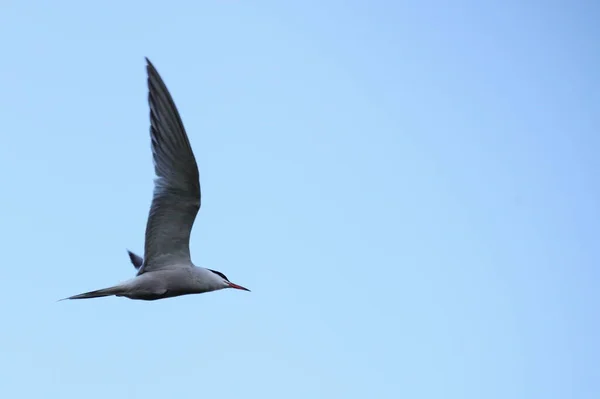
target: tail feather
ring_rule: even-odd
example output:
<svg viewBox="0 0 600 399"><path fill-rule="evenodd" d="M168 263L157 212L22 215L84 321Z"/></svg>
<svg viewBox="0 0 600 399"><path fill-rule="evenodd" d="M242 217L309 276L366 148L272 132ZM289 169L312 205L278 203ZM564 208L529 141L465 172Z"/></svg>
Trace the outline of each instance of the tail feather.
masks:
<svg viewBox="0 0 600 399"><path fill-rule="evenodd" d="M122 293L121 287L115 286L116 287L111 287L88 292L72 296L67 298L61 299L62 300L81 299L85 299L103 297L115 295Z"/></svg>

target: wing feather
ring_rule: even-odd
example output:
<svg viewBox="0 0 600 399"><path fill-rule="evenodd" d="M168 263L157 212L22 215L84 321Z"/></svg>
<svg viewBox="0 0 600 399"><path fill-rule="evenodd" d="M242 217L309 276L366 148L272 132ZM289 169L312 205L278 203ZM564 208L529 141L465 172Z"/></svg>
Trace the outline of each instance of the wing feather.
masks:
<svg viewBox="0 0 600 399"><path fill-rule="evenodd" d="M150 109L150 127L151 145L156 177L154 181L153 198L146 227L145 238L144 264L138 274L150 271L175 267L191 264L189 246L189 241L192 227L201 204L201 194L198 167L188 137L176 106L164 82L151 62L147 59L147 67L148 101Z"/></svg>

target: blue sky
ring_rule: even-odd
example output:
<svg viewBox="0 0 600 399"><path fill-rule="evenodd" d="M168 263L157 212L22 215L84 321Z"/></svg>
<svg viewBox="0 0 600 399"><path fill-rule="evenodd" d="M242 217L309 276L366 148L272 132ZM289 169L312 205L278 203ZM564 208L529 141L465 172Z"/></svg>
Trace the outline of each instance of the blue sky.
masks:
<svg viewBox="0 0 600 399"><path fill-rule="evenodd" d="M2 142L0 146L2 271L0 349L0 396L26 398L424 398L554 398L600 398L600 370L598 264L600 110L598 5L591 2L543 1L372 1L212 1L7 2L0 13ZM149 57L163 76L179 108L199 164L204 199L190 242L194 263L221 271L253 292L224 291L149 303L116 298L56 303L59 298L111 285L134 275L125 248L143 253L143 235L151 196L153 172L149 142L144 55Z"/></svg>

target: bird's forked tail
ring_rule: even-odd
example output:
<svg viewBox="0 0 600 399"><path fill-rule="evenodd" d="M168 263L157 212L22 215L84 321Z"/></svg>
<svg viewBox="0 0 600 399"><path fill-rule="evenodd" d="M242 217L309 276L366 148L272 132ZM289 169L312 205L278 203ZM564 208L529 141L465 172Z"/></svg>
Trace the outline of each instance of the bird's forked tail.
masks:
<svg viewBox="0 0 600 399"><path fill-rule="evenodd" d="M123 290L121 286L108 287L110 288L101 289L84 293L61 299L61 300L81 299L85 299L110 296L121 294Z"/></svg>

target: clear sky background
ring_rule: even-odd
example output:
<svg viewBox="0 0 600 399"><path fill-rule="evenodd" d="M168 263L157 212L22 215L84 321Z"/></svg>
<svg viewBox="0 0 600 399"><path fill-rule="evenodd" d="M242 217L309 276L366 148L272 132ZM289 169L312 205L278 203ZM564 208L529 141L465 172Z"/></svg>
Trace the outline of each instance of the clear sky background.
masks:
<svg viewBox="0 0 600 399"><path fill-rule="evenodd" d="M1 205L0 396L8 398L325 398L554 399L600 397L599 289L600 117L600 3L589 1L215 1L8 1L2 3L0 15ZM253 289L251 293L231 290L151 302L112 298L56 303L59 298L111 285L134 276L125 248L141 253L153 179L144 55L149 57L163 76L179 107L200 167L203 202L191 239L193 262L224 272L232 281Z"/></svg>

